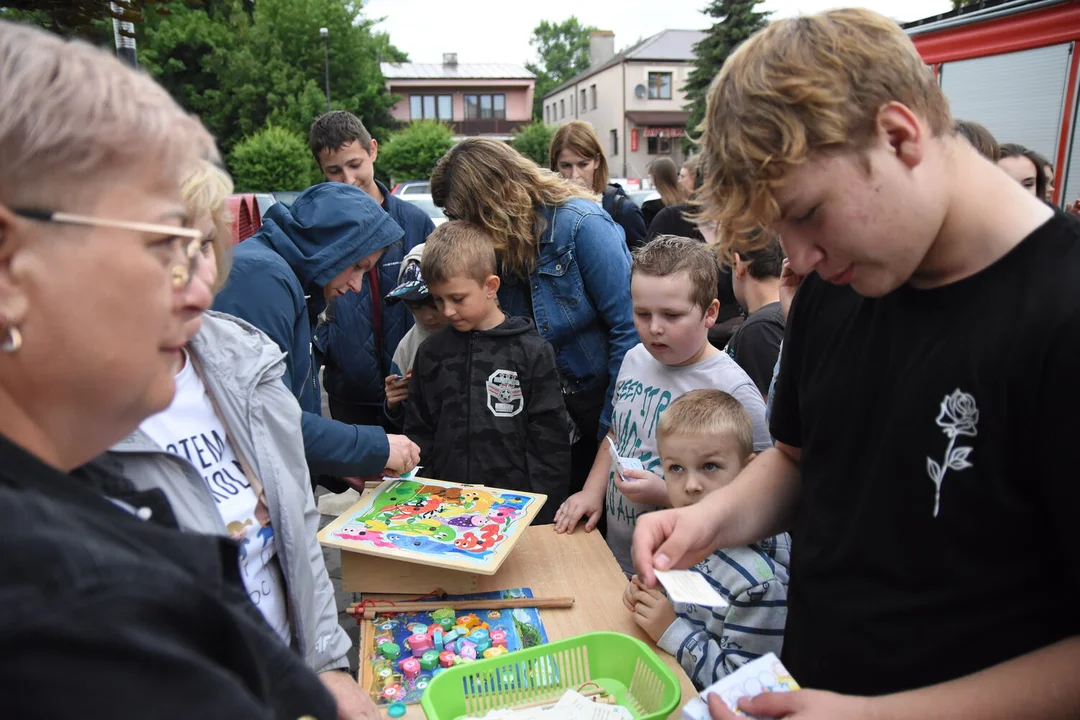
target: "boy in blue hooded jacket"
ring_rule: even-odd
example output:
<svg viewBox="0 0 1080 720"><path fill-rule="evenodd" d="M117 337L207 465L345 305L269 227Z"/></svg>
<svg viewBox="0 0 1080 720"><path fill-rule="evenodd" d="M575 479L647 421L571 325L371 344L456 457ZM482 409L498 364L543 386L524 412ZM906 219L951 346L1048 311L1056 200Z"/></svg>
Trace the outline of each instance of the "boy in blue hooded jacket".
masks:
<svg viewBox="0 0 1080 720"><path fill-rule="evenodd" d="M285 381L301 404L305 451L312 476L354 477L407 472L419 463L419 448L402 435L387 435L381 428L347 424L322 417L319 366L313 348L313 322L332 299L362 289L365 274L375 265L390 246L401 241L402 231L374 200L356 187L339 183L324 183L305 190L290 207L277 203L266 212L261 230L237 246L227 283L216 297L213 309L245 319L269 335L287 355ZM317 482L335 490L345 489L340 484L321 477Z"/></svg>

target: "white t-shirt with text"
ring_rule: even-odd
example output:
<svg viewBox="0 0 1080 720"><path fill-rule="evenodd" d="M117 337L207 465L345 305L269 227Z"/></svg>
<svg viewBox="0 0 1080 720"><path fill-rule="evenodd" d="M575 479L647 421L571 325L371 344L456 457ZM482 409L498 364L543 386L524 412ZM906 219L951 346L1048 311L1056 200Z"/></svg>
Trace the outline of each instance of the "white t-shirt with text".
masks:
<svg viewBox="0 0 1080 720"><path fill-rule="evenodd" d="M277 557L275 539L264 498L258 496L246 477L228 441L225 428L215 412L203 382L195 371L189 358L185 357L184 366L176 377L176 394L169 408L145 420L140 427L150 438L166 451L188 460L203 478L230 537L240 544L240 568L245 587L253 603L257 606L273 629L288 643L291 635L283 577Z"/></svg>

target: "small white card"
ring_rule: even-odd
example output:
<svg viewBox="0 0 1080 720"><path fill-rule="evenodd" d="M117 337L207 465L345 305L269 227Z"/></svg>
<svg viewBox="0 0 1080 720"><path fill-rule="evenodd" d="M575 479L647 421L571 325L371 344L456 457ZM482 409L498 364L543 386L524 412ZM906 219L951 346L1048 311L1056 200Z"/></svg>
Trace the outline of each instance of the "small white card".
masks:
<svg viewBox="0 0 1080 720"><path fill-rule="evenodd" d="M613 467L620 478L625 482L632 482L636 479L625 477L624 472L627 470L644 470L643 464L636 458L620 457L614 443L608 435L607 437L608 447Z"/></svg>
<svg viewBox="0 0 1080 720"><path fill-rule="evenodd" d="M664 587L670 600L680 603L697 605L707 607L726 607L729 603L708 582L702 574L689 570L672 570L666 571L654 570L656 577Z"/></svg>
<svg viewBox="0 0 1080 720"><path fill-rule="evenodd" d="M700 695L703 702L707 702L708 697L713 694L718 694L731 711L741 717L750 717L738 709L738 700L743 697L754 696L767 692L788 692L801 689L797 683L774 653L769 653L748 663L705 689Z"/></svg>

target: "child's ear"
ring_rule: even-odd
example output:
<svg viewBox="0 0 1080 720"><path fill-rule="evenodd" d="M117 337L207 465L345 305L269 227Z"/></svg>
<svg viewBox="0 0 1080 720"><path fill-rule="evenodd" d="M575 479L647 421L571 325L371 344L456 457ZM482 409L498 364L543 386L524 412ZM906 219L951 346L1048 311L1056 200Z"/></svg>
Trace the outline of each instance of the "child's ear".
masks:
<svg viewBox="0 0 1080 720"><path fill-rule="evenodd" d="M486 295L490 298L495 297L501 285L501 279L496 275L490 275L484 280L483 287Z"/></svg>
<svg viewBox="0 0 1080 720"><path fill-rule="evenodd" d="M717 320L720 307L719 299L713 299L710 305L705 309L704 316L705 325L706 329L712 328L715 324Z"/></svg>

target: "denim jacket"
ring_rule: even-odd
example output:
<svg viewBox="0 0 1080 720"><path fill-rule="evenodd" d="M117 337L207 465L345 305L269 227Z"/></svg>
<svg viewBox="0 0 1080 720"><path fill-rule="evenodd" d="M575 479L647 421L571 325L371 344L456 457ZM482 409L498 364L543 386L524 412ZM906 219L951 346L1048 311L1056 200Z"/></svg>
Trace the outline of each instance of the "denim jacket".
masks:
<svg viewBox="0 0 1080 720"><path fill-rule="evenodd" d="M639 341L633 320L630 292L630 257L621 230L598 204L584 199L572 199L560 206L539 208L546 226L538 244L536 262L526 282L507 273L499 295L503 308L512 315L533 317L539 333L553 345L565 392L572 393L606 388L605 400L600 419L600 437L606 434L611 421L613 389L625 353Z"/></svg>

